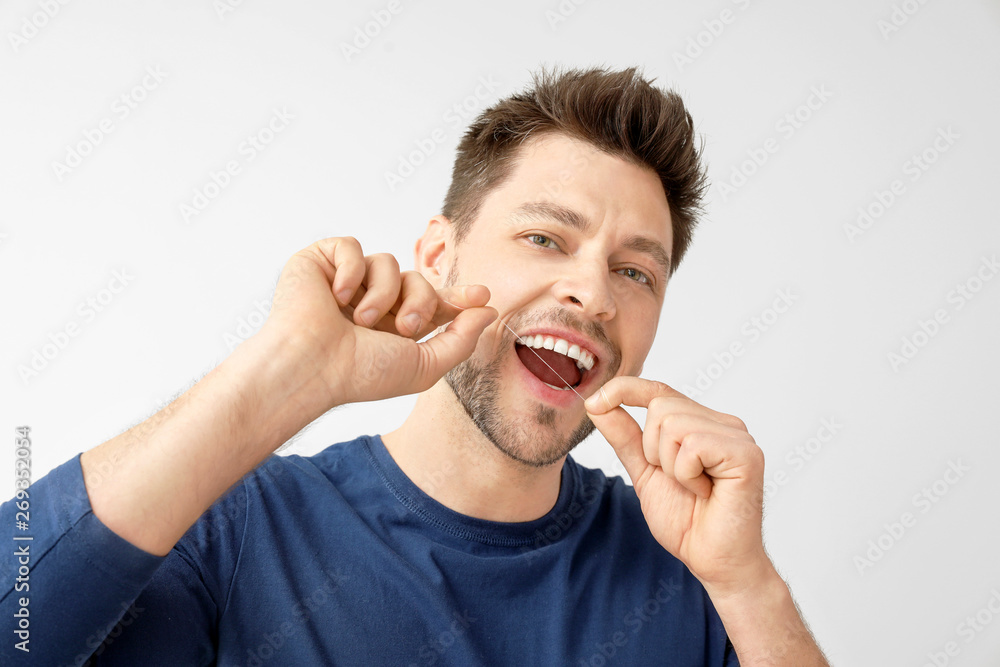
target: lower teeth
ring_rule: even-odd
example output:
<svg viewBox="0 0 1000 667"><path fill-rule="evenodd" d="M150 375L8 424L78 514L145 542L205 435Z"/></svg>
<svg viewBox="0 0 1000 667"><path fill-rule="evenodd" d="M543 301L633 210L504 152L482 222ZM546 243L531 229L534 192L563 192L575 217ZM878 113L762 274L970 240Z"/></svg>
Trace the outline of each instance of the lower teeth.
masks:
<svg viewBox="0 0 1000 667"><path fill-rule="evenodd" d="M570 390L570 387L559 387L546 383L542 382L547 386L556 390L565 391Z"/></svg>

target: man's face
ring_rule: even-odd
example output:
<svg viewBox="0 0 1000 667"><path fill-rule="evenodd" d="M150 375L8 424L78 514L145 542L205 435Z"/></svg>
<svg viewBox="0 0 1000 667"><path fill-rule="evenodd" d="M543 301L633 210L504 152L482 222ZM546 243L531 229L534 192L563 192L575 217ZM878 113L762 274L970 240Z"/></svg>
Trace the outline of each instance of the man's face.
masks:
<svg viewBox="0 0 1000 667"><path fill-rule="evenodd" d="M512 175L488 196L463 242L445 251L451 267L445 284L485 284L493 294L490 303L501 317L484 332L473 355L445 376L460 402L483 433L505 454L528 465L541 466L559 461L594 429L579 397L556 376L561 376L586 398L615 375L637 375L653 342L668 276L672 235L669 209L661 183L655 173L606 154L585 143L557 133L526 141Z"/></svg>

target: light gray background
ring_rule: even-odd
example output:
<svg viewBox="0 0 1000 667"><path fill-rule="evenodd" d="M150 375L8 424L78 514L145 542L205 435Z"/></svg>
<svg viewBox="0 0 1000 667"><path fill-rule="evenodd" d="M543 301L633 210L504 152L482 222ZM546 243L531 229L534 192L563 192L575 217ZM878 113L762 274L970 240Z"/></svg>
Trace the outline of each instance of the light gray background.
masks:
<svg viewBox="0 0 1000 667"><path fill-rule="evenodd" d="M349 59L342 50L388 1L339 4L246 0L232 8L206 1L169 3L71 2L46 17L40 2L12 1L0 6L0 279L2 283L2 433L12 451L15 425L32 426L35 478L148 416L227 356L242 320L259 324L256 301L266 310L280 268L295 251L324 236L355 235L369 252L389 251L411 268L413 242L439 208L448 183L455 145L472 113L523 87L539 64L635 66L686 97L704 143L714 187L693 247L669 288L659 333L643 375L690 389L703 371L699 402L742 417L767 456L766 544L834 665L920 665L955 641L950 665L995 665L1000 651L1000 621L986 604L1000 610L995 473L1000 280L983 266L1000 251L995 201L1000 7L996 2L816 2L724 0L705 3L559 2L484 4L400 0L398 13ZM387 432L402 421L414 398L339 408L299 435L284 451L307 454L362 433ZM180 210L231 159L242 169L200 214L186 222ZM241 141L266 127L276 108L295 117L252 162L240 150ZM444 139L413 173L392 189L384 177L435 131ZM578 460L616 475L623 470L599 433L573 452ZM114 129L67 175L54 167L107 117ZM161 69L162 79L124 119L114 101L142 83L147 68ZM848 238L860 207L877 209L896 179L899 195L865 231ZM890 361L940 309L943 321L903 365ZM13 451L0 457L3 498L13 493ZM44 350L52 357L38 374L23 379L19 370ZM117 269L133 277L118 294L103 293ZM80 329L61 349L47 345L72 323ZM859 563L879 540L889 549L868 567ZM782 291L793 296L784 314L767 311ZM93 318L79 304L103 297L107 303ZM934 164L914 173L912 158L927 151ZM979 290L959 308L957 285ZM754 172L733 192L733 169ZM455 104L469 108L461 128L453 119ZM791 133L785 116L798 113L803 122ZM744 353L728 360L724 352L738 341ZM762 166L744 162L771 147ZM934 504L919 499L937 481ZM983 626L960 625L978 612ZM943 482L950 465L966 471ZM808 462L794 452L811 447Z"/></svg>

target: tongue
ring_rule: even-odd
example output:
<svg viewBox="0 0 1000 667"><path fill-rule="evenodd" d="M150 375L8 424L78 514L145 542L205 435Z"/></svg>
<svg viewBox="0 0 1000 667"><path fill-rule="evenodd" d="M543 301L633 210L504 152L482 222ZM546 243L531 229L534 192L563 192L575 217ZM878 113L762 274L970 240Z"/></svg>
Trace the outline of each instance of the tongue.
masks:
<svg viewBox="0 0 1000 667"><path fill-rule="evenodd" d="M562 354L550 350L529 348L522 345L516 345L516 350L520 360L525 366L530 371L543 382L558 387L565 387L567 381L572 386L578 384L581 378L581 373L574 360Z"/></svg>

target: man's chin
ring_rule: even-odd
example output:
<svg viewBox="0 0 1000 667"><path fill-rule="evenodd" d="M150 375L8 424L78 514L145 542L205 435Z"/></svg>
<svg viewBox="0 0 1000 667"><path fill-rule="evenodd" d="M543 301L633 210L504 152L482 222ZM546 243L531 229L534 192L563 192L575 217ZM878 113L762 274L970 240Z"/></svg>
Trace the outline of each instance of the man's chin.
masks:
<svg viewBox="0 0 1000 667"><path fill-rule="evenodd" d="M529 467L544 467L559 462L596 428L586 415L574 426L565 424L564 411L539 403L525 406L516 416L511 409L501 405L499 363L493 363L482 366L468 360L450 371L444 378L468 416L487 440L510 459Z"/></svg>
<svg viewBox="0 0 1000 667"><path fill-rule="evenodd" d="M583 421L568 435L563 432L552 432L552 438L548 440L547 444L541 444L537 439L527 447L519 451L510 451L501 445L506 443L492 441L494 445L509 457L523 464L533 467L543 467L563 461L567 455L595 429L594 424L585 416Z"/></svg>

